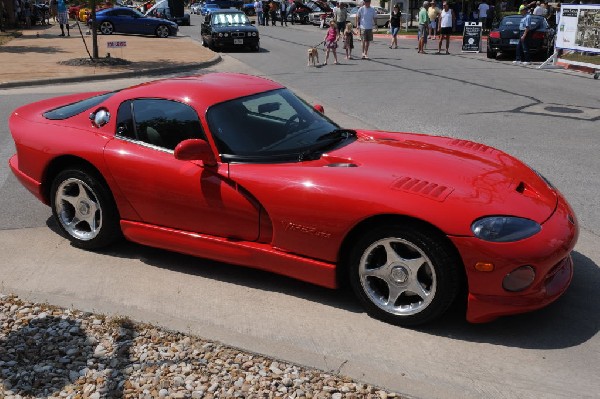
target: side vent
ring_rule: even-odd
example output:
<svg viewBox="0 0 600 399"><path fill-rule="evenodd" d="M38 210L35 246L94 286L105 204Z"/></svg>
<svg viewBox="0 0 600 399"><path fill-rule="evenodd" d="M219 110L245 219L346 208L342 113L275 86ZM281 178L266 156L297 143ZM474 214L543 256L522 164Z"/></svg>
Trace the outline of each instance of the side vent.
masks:
<svg viewBox="0 0 600 399"><path fill-rule="evenodd" d="M327 167L355 167L359 166L353 163L333 163L325 165Z"/></svg>
<svg viewBox="0 0 600 399"><path fill-rule="evenodd" d="M418 195L438 201L444 201L454 189L447 186L410 177L401 177L392 184L392 189L403 191L409 193Z"/></svg>

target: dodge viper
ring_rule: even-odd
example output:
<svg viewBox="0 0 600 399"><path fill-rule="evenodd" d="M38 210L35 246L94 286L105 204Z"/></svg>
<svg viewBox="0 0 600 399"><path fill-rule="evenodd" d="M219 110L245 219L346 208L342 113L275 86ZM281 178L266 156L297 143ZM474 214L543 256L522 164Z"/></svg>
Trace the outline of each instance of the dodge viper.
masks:
<svg viewBox="0 0 600 399"><path fill-rule="evenodd" d="M104 247L123 237L138 243L205 258L262 269L331 288L349 287L370 315L394 324L408 326L430 322L444 314L455 300L465 299L467 321L484 322L506 315L530 311L549 305L568 289L573 273L572 252L579 231L575 214L561 193L546 179L518 159L492 147L457 138L343 128L325 116L322 105L311 106L280 84L263 78L239 74L219 73L159 80L116 91L73 94L25 105L10 114L9 125L17 150L8 165L26 189L50 207L60 229L75 246L91 250Z"/></svg>

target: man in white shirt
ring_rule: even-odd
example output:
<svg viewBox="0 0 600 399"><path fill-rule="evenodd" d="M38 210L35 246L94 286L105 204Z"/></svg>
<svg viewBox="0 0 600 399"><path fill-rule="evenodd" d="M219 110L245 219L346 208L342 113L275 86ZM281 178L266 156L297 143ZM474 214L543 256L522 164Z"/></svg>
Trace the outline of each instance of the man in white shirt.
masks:
<svg viewBox="0 0 600 399"><path fill-rule="evenodd" d="M485 31L487 24L488 12L490 7L489 6L486 1L487 0L483 0L481 4L480 4L478 8L479 14L479 20L482 24L482 29Z"/></svg>
<svg viewBox="0 0 600 399"><path fill-rule="evenodd" d="M536 4L536 6L533 12L533 15L537 15L542 16L544 13L544 9L540 1L537 1Z"/></svg>
<svg viewBox="0 0 600 399"><path fill-rule="evenodd" d="M361 38L362 44L362 59L368 59L368 51L370 42L373 41L373 29L376 25L376 13L375 9L371 8L370 4L371 0L364 0L364 4L359 9L356 15L356 19L355 24L360 31Z"/></svg>

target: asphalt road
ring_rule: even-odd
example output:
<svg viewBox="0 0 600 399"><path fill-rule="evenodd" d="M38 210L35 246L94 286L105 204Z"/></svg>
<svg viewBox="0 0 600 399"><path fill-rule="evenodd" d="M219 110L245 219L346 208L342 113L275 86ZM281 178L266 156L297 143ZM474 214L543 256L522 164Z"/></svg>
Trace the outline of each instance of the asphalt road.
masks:
<svg viewBox="0 0 600 399"><path fill-rule="evenodd" d="M600 188L599 126L600 114L599 82L586 75L511 66L509 60L490 61L482 54L462 54L453 42L452 56L417 55L413 41L401 40L399 50L389 50L386 42L376 40L370 53L372 61L355 60L318 68L306 68L306 47L321 40L325 32L310 26L262 28L261 53L223 53L224 61L210 70L245 72L266 76L288 86L308 100L323 104L328 115L343 125L438 134L474 140L500 148L525 160L552 181L571 200L583 228L575 253L576 270L572 286L560 300L546 309L481 325L467 324L460 309L455 309L437 324L421 329L402 329L368 318L351 296L272 275L125 243L98 254L74 249L57 233L50 212L20 186L5 164L14 150L6 122L8 114L19 105L55 95L100 87L108 89L127 86L139 80L7 90L0 93L0 250L0 292L15 292L23 297L57 305L133 317L291 361L341 373L421 398L593 398L600 392L600 304L596 298L600 285L600 215L597 211ZM198 35L198 17L194 16L193 26L182 28L182 34Z"/></svg>

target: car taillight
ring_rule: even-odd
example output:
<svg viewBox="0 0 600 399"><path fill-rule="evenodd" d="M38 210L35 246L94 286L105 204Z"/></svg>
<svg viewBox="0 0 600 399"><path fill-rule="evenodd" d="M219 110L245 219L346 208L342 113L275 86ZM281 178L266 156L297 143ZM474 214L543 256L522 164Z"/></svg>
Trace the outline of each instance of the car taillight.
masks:
<svg viewBox="0 0 600 399"><path fill-rule="evenodd" d="M500 39L500 32L498 31L492 31L491 33L490 31L489 38L497 39Z"/></svg>
<svg viewBox="0 0 600 399"><path fill-rule="evenodd" d="M543 32L534 32L532 36L533 39L544 39L545 37L545 33Z"/></svg>

